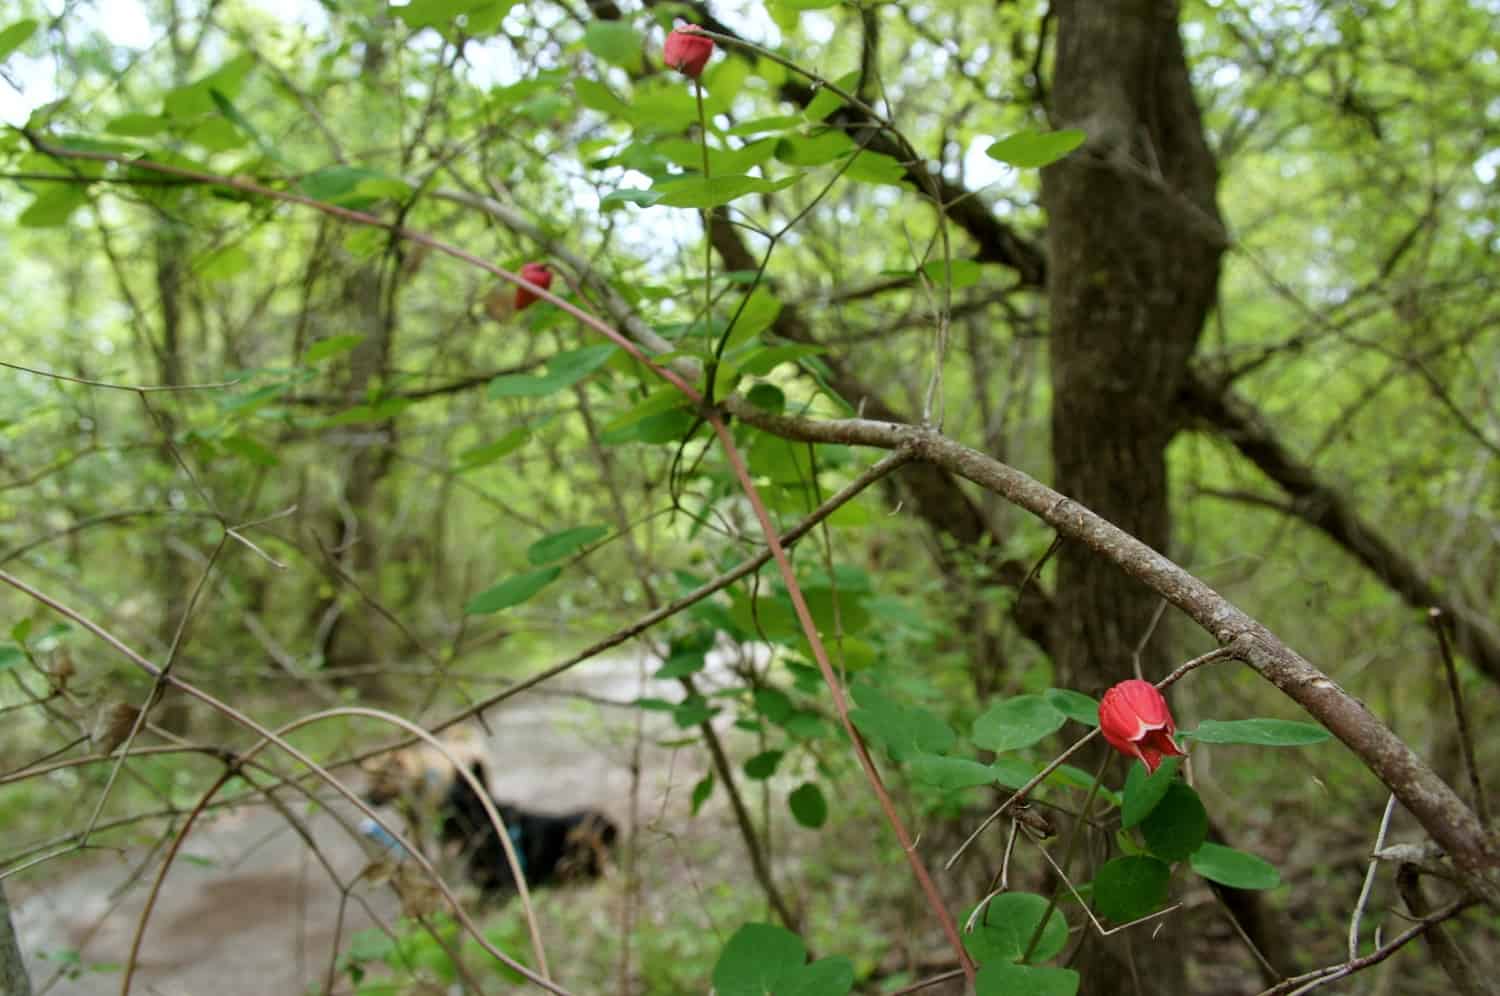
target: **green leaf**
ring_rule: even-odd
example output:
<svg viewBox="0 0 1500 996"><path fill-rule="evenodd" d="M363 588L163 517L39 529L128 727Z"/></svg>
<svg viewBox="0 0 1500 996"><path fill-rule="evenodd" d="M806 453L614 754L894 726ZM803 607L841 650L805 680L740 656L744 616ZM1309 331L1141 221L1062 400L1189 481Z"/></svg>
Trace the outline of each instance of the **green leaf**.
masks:
<svg viewBox="0 0 1500 996"><path fill-rule="evenodd" d="M367 206L383 198L401 200L410 194L411 188L403 181L367 168L344 165L333 165L316 170L303 177L298 184L300 191L309 198L355 209Z"/></svg>
<svg viewBox="0 0 1500 996"><path fill-rule="evenodd" d="M1141 763L1132 763L1127 775L1122 808L1122 828L1129 829L1144 820L1164 798L1172 785L1181 759L1177 757L1170 757L1163 760L1155 774L1149 774Z"/></svg>
<svg viewBox="0 0 1500 996"><path fill-rule="evenodd" d="M911 776L918 781L946 791L955 791L982 785L994 784L995 775L990 766L969 759L944 757L933 755L920 755L911 759L908 766Z"/></svg>
<svg viewBox="0 0 1500 996"><path fill-rule="evenodd" d="M1053 688L1043 693L1048 703L1068 718L1088 726L1098 726L1098 703L1090 697L1074 690Z"/></svg>
<svg viewBox="0 0 1500 996"><path fill-rule="evenodd" d="M691 795L691 815L696 816L703 805L711 795L715 785L715 774L710 771L694 785Z"/></svg>
<svg viewBox="0 0 1500 996"><path fill-rule="evenodd" d="M780 927L767 924L749 923L739 928L724 947L712 972L712 981L718 996L761 996L779 992L782 983L802 968L806 954L803 942L794 934Z"/></svg>
<svg viewBox="0 0 1500 996"><path fill-rule="evenodd" d="M170 124L169 119L163 116L140 113L132 113L116 117L105 124L105 131L110 134L132 137L146 137L158 134L167 129Z"/></svg>
<svg viewBox="0 0 1500 996"><path fill-rule="evenodd" d="M698 673L706 666L706 659L703 651L690 648L673 653L652 676L656 680L678 679Z"/></svg>
<svg viewBox="0 0 1500 996"><path fill-rule="evenodd" d="M1081 977L1075 970L1029 965L993 963L981 967L976 977L976 996L1075 996L1079 989Z"/></svg>
<svg viewBox="0 0 1500 996"><path fill-rule="evenodd" d="M784 978L776 991L775 996L844 996L852 990L855 977L853 964L848 958L841 956L831 956L817 961L793 971Z"/></svg>
<svg viewBox="0 0 1500 996"><path fill-rule="evenodd" d="M1065 721L1065 716L1041 695L1032 694L1014 697L994 704L973 723L972 738L975 743L982 748L999 752L1014 750L1030 746L1059 729Z"/></svg>
<svg viewBox="0 0 1500 996"><path fill-rule="evenodd" d="M742 373L752 376L764 376L783 363L795 363L805 357L814 356L826 351L825 347L802 345L786 345L772 347L756 352L739 363Z"/></svg>
<svg viewBox="0 0 1500 996"><path fill-rule="evenodd" d="M798 126L802 123L802 117L795 115L781 115L755 119L736 125L728 130L726 134L738 137L743 137L783 131Z"/></svg>
<svg viewBox="0 0 1500 996"><path fill-rule="evenodd" d="M56 227L65 223L76 209L88 201L86 185L82 183L65 182L48 185L17 218L19 226L33 228Z"/></svg>
<svg viewBox="0 0 1500 996"><path fill-rule="evenodd" d="M6 671L26 659L24 653L18 646L7 644L0 644L0 672Z"/></svg>
<svg viewBox="0 0 1500 996"><path fill-rule="evenodd" d="M1140 824L1146 843L1152 854L1168 862L1175 862L1189 857L1202 845L1207 836L1208 820L1205 807L1195 790L1179 780L1170 784L1166 794Z"/></svg>
<svg viewBox="0 0 1500 996"><path fill-rule="evenodd" d="M779 725L785 723L795 714L796 710L789 696L779 689L771 687L762 687L755 690L753 694L753 703L756 711L770 721Z"/></svg>
<svg viewBox="0 0 1500 996"><path fill-rule="evenodd" d="M609 209L617 205L626 204L634 204L638 206L649 206L656 203L660 198L660 193L649 189L629 188L621 188L613 191L601 198L600 203L601 209Z"/></svg>
<svg viewBox="0 0 1500 996"><path fill-rule="evenodd" d="M884 185L902 185L906 182L907 170L897 159L888 155L867 150L859 153L843 173L844 178L856 182Z"/></svg>
<svg viewBox="0 0 1500 996"><path fill-rule="evenodd" d="M514 4L514 0L499 2L495 0L412 0L403 6L390 6L390 12L413 29L431 27L440 29L450 26L461 16L471 16L484 22L474 26L474 34L485 33L480 30L491 23L497 25Z"/></svg>
<svg viewBox="0 0 1500 996"><path fill-rule="evenodd" d="M709 147L709 172L711 176L721 176L731 174L741 174L770 158L776 149L776 140L768 138L750 143L739 148L728 149ZM651 149L671 162L690 170L697 171L702 170L703 148L700 143L682 138L674 138L653 143Z"/></svg>
<svg viewBox="0 0 1500 996"><path fill-rule="evenodd" d="M714 716L718 710L709 704L703 696L694 694L687 697L684 701L673 708L673 720L679 727L688 728L696 726L706 722Z"/></svg>
<svg viewBox="0 0 1500 996"><path fill-rule="evenodd" d="M743 766L744 773L750 780L766 780L774 774L784 755L784 751L776 750L767 750L748 759Z"/></svg>
<svg viewBox="0 0 1500 996"><path fill-rule="evenodd" d="M501 375L490 382L488 394L491 399L548 396L572 386L606 364L619 349L612 344L596 344L557 354L548 361L545 372L539 375L529 374Z"/></svg>
<svg viewBox="0 0 1500 996"><path fill-rule="evenodd" d="M1160 908L1167 901L1170 873L1170 866L1156 858L1145 856L1127 856L1111 860L1100 868L1094 880L1094 909L1100 915L1118 923L1124 923L1146 915Z"/></svg>
<svg viewBox="0 0 1500 996"><path fill-rule="evenodd" d="M465 607L465 613L469 615L489 614L525 602L537 594L561 574L561 568L551 567L514 576L476 595Z"/></svg>
<svg viewBox="0 0 1500 996"><path fill-rule="evenodd" d="M895 760L902 761L924 754L941 754L950 749L957 738L953 730L940 718L924 709L897 703L869 684L857 684L851 691L859 707L851 711L850 718L862 733L880 742Z"/></svg>
<svg viewBox="0 0 1500 996"><path fill-rule="evenodd" d="M627 21L594 19L590 22L584 33L584 44L589 51L604 62L621 67L632 73L638 72L643 68L642 39Z"/></svg>
<svg viewBox="0 0 1500 996"><path fill-rule="evenodd" d="M566 557L601 538L609 533L609 527L602 525L585 525L571 528L550 534L535 542L527 549L528 560L535 565L543 565Z"/></svg>
<svg viewBox="0 0 1500 996"><path fill-rule="evenodd" d="M1190 858L1190 865L1196 873L1215 882L1235 888L1260 890L1274 888L1280 885L1279 873L1273 865L1256 856L1226 846L1205 842Z"/></svg>
<svg viewBox="0 0 1500 996"><path fill-rule="evenodd" d="M195 261L194 269L197 274L207 280L214 281L226 280L239 275L250 269L254 262L248 250L241 244L229 244L207 252Z"/></svg>
<svg viewBox="0 0 1500 996"><path fill-rule="evenodd" d="M224 438L220 442L224 449L239 456L260 467L274 467L280 465L279 457L271 450L253 439L240 435L234 435Z"/></svg>
<svg viewBox="0 0 1500 996"><path fill-rule="evenodd" d="M497 441L469 449L460 455L460 469L465 471L492 464L520 448L531 438L531 430L523 425L509 431Z"/></svg>
<svg viewBox="0 0 1500 996"><path fill-rule="evenodd" d="M731 349L764 331L772 325L782 310L782 303L765 286L756 288L750 295L738 316L730 333L727 349Z"/></svg>
<svg viewBox="0 0 1500 996"><path fill-rule="evenodd" d="M821 121L827 117L844 104L844 100L826 87L819 87L814 99L804 109L804 116L810 121ZM834 83L839 89L846 93L852 93L853 88L858 84L860 72L856 70L839 77Z"/></svg>
<svg viewBox="0 0 1500 996"><path fill-rule="evenodd" d="M228 60L212 72L197 80L169 91L163 98L164 114L173 118L184 119L215 113L217 109L211 93L216 90L229 98L237 95L243 84L245 77L255 65L255 56L249 52Z"/></svg>
<svg viewBox="0 0 1500 996"><path fill-rule="evenodd" d="M1032 936L1050 905L1044 896L1018 892L1006 892L994 898L989 904L982 919L972 932L964 934L963 942L966 949L979 964L1018 961L1025 953ZM1062 952L1068 937L1067 921L1061 912L1053 908L1031 959L1038 962L1047 961Z"/></svg>
<svg viewBox="0 0 1500 996"><path fill-rule="evenodd" d="M981 265L972 260L962 259L949 260L948 266L951 270L952 280L952 288L956 290L966 289L977 284L981 274ZM937 259L924 264L920 271L931 281L940 286L945 282L945 265L943 260Z"/></svg>
<svg viewBox="0 0 1500 996"><path fill-rule="evenodd" d="M314 365L324 360L351 350L357 346L365 339L365 335L349 334L331 336L314 343L305 351L304 362L310 365Z"/></svg>
<svg viewBox="0 0 1500 996"><path fill-rule="evenodd" d="M603 434L600 440L607 444L628 441L635 441L651 444L675 443L681 440L694 425L701 424L697 416L689 409L679 409L644 417L632 424L614 432Z"/></svg>
<svg viewBox="0 0 1500 996"><path fill-rule="evenodd" d="M723 205L748 194L775 192L796 182L801 176L795 175L774 181L760 177L738 174L730 174L725 176L675 178L655 184L652 189L662 195L657 203L664 206L701 209Z"/></svg>
<svg viewBox="0 0 1500 996"><path fill-rule="evenodd" d="M0 31L0 61L4 60L29 39L39 26L39 20L29 18L16 21Z"/></svg>
<svg viewBox="0 0 1500 996"><path fill-rule="evenodd" d="M1263 746L1304 746L1327 741L1331 735L1327 729L1314 723L1258 718L1234 721L1203 720L1197 729L1183 734L1201 743L1230 744L1247 744Z"/></svg>
<svg viewBox="0 0 1500 996"><path fill-rule="evenodd" d="M812 782L806 782L793 791L788 797L788 805L797 823L804 827L811 829L821 828L826 822L828 814L828 806L824 795L818 785Z"/></svg>
<svg viewBox="0 0 1500 996"><path fill-rule="evenodd" d="M812 167L824 165L847 155L856 149L856 143L841 130L828 128L811 135L794 135L781 138L775 145L775 155L778 160L793 166Z"/></svg>
<svg viewBox="0 0 1500 996"><path fill-rule="evenodd" d="M1082 145L1086 137L1083 131L1074 129L1051 132L1028 131L1017 133L992 143L985 152L990 158L1020 168L1040 168L1061 159Z"/></svg>
<svg viewBox="0 0 1500 996"><path fill-rule="evenodd" d="M786 402L785 394L780 388L773 384L763 383L756 383L746 395L746 400L753 405L763 410L776 414L780 414L784 411Z"/></svg>

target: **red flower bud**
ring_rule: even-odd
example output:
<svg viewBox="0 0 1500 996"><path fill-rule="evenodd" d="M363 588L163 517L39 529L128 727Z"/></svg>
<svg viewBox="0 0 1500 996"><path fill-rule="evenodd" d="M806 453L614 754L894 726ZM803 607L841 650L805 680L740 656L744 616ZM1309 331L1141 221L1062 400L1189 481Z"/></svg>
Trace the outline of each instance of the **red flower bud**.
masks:
<svg viewBox="0 0 1500 996"><path fill-rule="evenodd" d="M1118 683L1104 694L1099 707L1099 721L1101 733L1109 744L1126 755L1140 759L1154 774L1165 755L1183 756L1184 752L1174 740L1175 724L1164 697L1151 683L1136 678Z"/></svg>
<svg viewBox="0 0 1500 996"><path fill-rule="evenodd" d="M681 29L674 30L667 35L663 50L663 57L666 65L696 80L700 77L715 48L714 41L702 34L696 26L689 25Z"/></svg>
<svg viewBox="0 0 1500 996"><path fill-rule="evenodd" d="M553 276L547 264L539 262L528 262L521 267L520 276L527 281L544 289L549 289L551 285ZM519 312L540 298L535 293L523 286L517 285L515 293L515 310Z"/></svg>

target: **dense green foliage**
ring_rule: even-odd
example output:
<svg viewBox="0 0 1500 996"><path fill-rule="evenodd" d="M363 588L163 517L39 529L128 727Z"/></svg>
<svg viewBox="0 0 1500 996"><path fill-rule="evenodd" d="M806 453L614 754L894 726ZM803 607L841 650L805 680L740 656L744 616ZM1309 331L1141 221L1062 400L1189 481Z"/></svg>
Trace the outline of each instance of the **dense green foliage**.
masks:
<svg viewBox="0 0 1500 996"><path fill-rule="evenodd" d="M377 706L429 725L606 641L650 655L633 695L589 694L561 738L598 738L645 775L599 800L632 816L619 874L577 900L550 893L537 906L557 980L574 992L885 993L959 965L842 725L842 699L959 928L982 994L1133 992L1128 979L1080 979L1070 939L1161 914L1196 992L1254 992L1271 981L1223 922L1210 883L1258 892L1270 918L1299 925L1272 960L1305 971L1346 958L1348 924L1389 787L1248 667L1215 661L1178 680L1169 694L1191 765L1060 764L1030 795L1044 831L1007 817L949 870L942 865L991 811L1097 723L1097 688L1068 688L1024 600L1053 586L1052 529L998 493L947 477L945 497L976 511L983 539L968 543L906 468L862 479L884 451L808 440L763 415L916 422L1044 481L1052 478L1048 289L1041 169L1099 153L1103 126L1049 115L1057 10L1038 2L515 3L504 0L379 0L51 5L22 0L0 32L13 126L1 134L0 570L68 607L67 617L11 584L0 592L0 869L19 866L101 810L111 847L156 841L225 771L214 753L133 756L119 785L103 762L7 776L100 747L99 714L152 696L152 677L83 621L270 728L338 703ZM1499 514L1500 11L1484 0L1318 6L1282 0L1192 0L1179 26L1218 180L1228 251L1183 397L1167 399L1173 559L1236 603L1359 699L1472 803L1431 606L1455 627L1455 679L1478 731L1498 720ZM426 980L488 992L521 980L441 916L344 938L335 991L409 992ZM187 741L242 752L258 739L237 721L171 691L135 746ZM721 43L699 82L661 68L660 44L675 22L712 14L756 44ZM760 511L782 535L855 481L862 488L793 545L790 577L772 559L703 598L698 590L768 549ZM392 735L376 721L338 717L295 740L329 764ZM1186 661L1214 643L1173 609L1129 639ZM1392 870L1365 911L1364 951L1406 927ZM1415 944L1387 964L1393 992L1453 991ZM534 967L524 918L515 907L486 920L488 942ZM520 309L506 276L539 259L554 269L553 296ZM1448 925L1481 968L1495 963L1491 910ZM692 380L704 406L661 378L645 357ZM26 870L25 884L67 874L61 859ZM1075 848L1071 817L1083 811L1099 831ZM305 771L271 749L260 759L284 773Z"/></svg>

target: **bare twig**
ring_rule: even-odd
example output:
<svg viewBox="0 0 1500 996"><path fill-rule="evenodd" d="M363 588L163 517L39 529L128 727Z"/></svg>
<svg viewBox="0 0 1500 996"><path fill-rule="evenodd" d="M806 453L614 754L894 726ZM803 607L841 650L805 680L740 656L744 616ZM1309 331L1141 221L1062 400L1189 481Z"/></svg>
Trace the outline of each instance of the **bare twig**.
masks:
<svg viewBox="0 0 1500 996"><path fill-rule="evenodd" d="M1348 952L1350 961L1358 958L1358 941L1360 922L1372 889L1380 859L1372 856L1369 863L1363 883L1351 916L1348 937ZM1385 807L1371 854L1375 855L1382 850L1396 803L1396 797L1391 794Z"/></svg>
<svg viewBox="0 0 1500 996"><path fill-rule="evenodd" d="M1448 906L1432 916L1425 918L1369 954L1337 965L1329 966L1285 980L1261 992L1256 996L1297 996L1319 986L1350 975L1384 961L1406 944L1435 925L1453 917L1474 904L1474 899L1464 899Z"/></svg>
<svg viewBox="0 0 1500 996"><path fill-rule="evenodd" d="M1446 616L1441 609L1434 607L1428 610L1429 619L1437 636L1449 689L1467 775L1470 782L1475 810L1483 824L1488 826L1491 822L1487 799L1479 774L1480 769L1475 754L1474 743L1455 663L1446 628Z"/></svg>

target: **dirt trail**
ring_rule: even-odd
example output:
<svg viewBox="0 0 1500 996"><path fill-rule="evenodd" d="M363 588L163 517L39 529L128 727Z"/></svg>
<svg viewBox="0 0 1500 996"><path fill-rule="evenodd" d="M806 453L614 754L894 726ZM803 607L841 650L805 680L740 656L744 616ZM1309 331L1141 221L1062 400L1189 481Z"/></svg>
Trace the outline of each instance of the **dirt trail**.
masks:
<svg viewBox="0 0 1500 996"><path fill-rule="evenodd" d="M172 871L148 926L132 991L157 996L257 996L301 993L324 978L335 939L372 925L371 911L393 923L399 910L389 889L359 885L354 894L368 901L368 909L351 900L340 917L340 893L303 841L271 806L260 804L224 814L196 828ZM499 796L545 811L600 805L623 821L630 786L629 761L632 712L586 705L555 692L571 689L616 701L627 701L639 694L637 663L620 659L587 663L548 687L548 693L525 695L490 712L493 788ZM158 862L136 847L116 861L87 864L71 872L59 862L14 885L15 922L37 991L59 996L99 996L120 991L120 976ZM307 817L305 804L287 797L340 877L350 881L369 860L326 812ZM61 955L76 950L80 972L58 975ZM117 900L111 899L145 861L145 871ZM646 693L676 698L669 688L652 685ZM668 717L653 713L654 726L666 730Z"/></svg>

